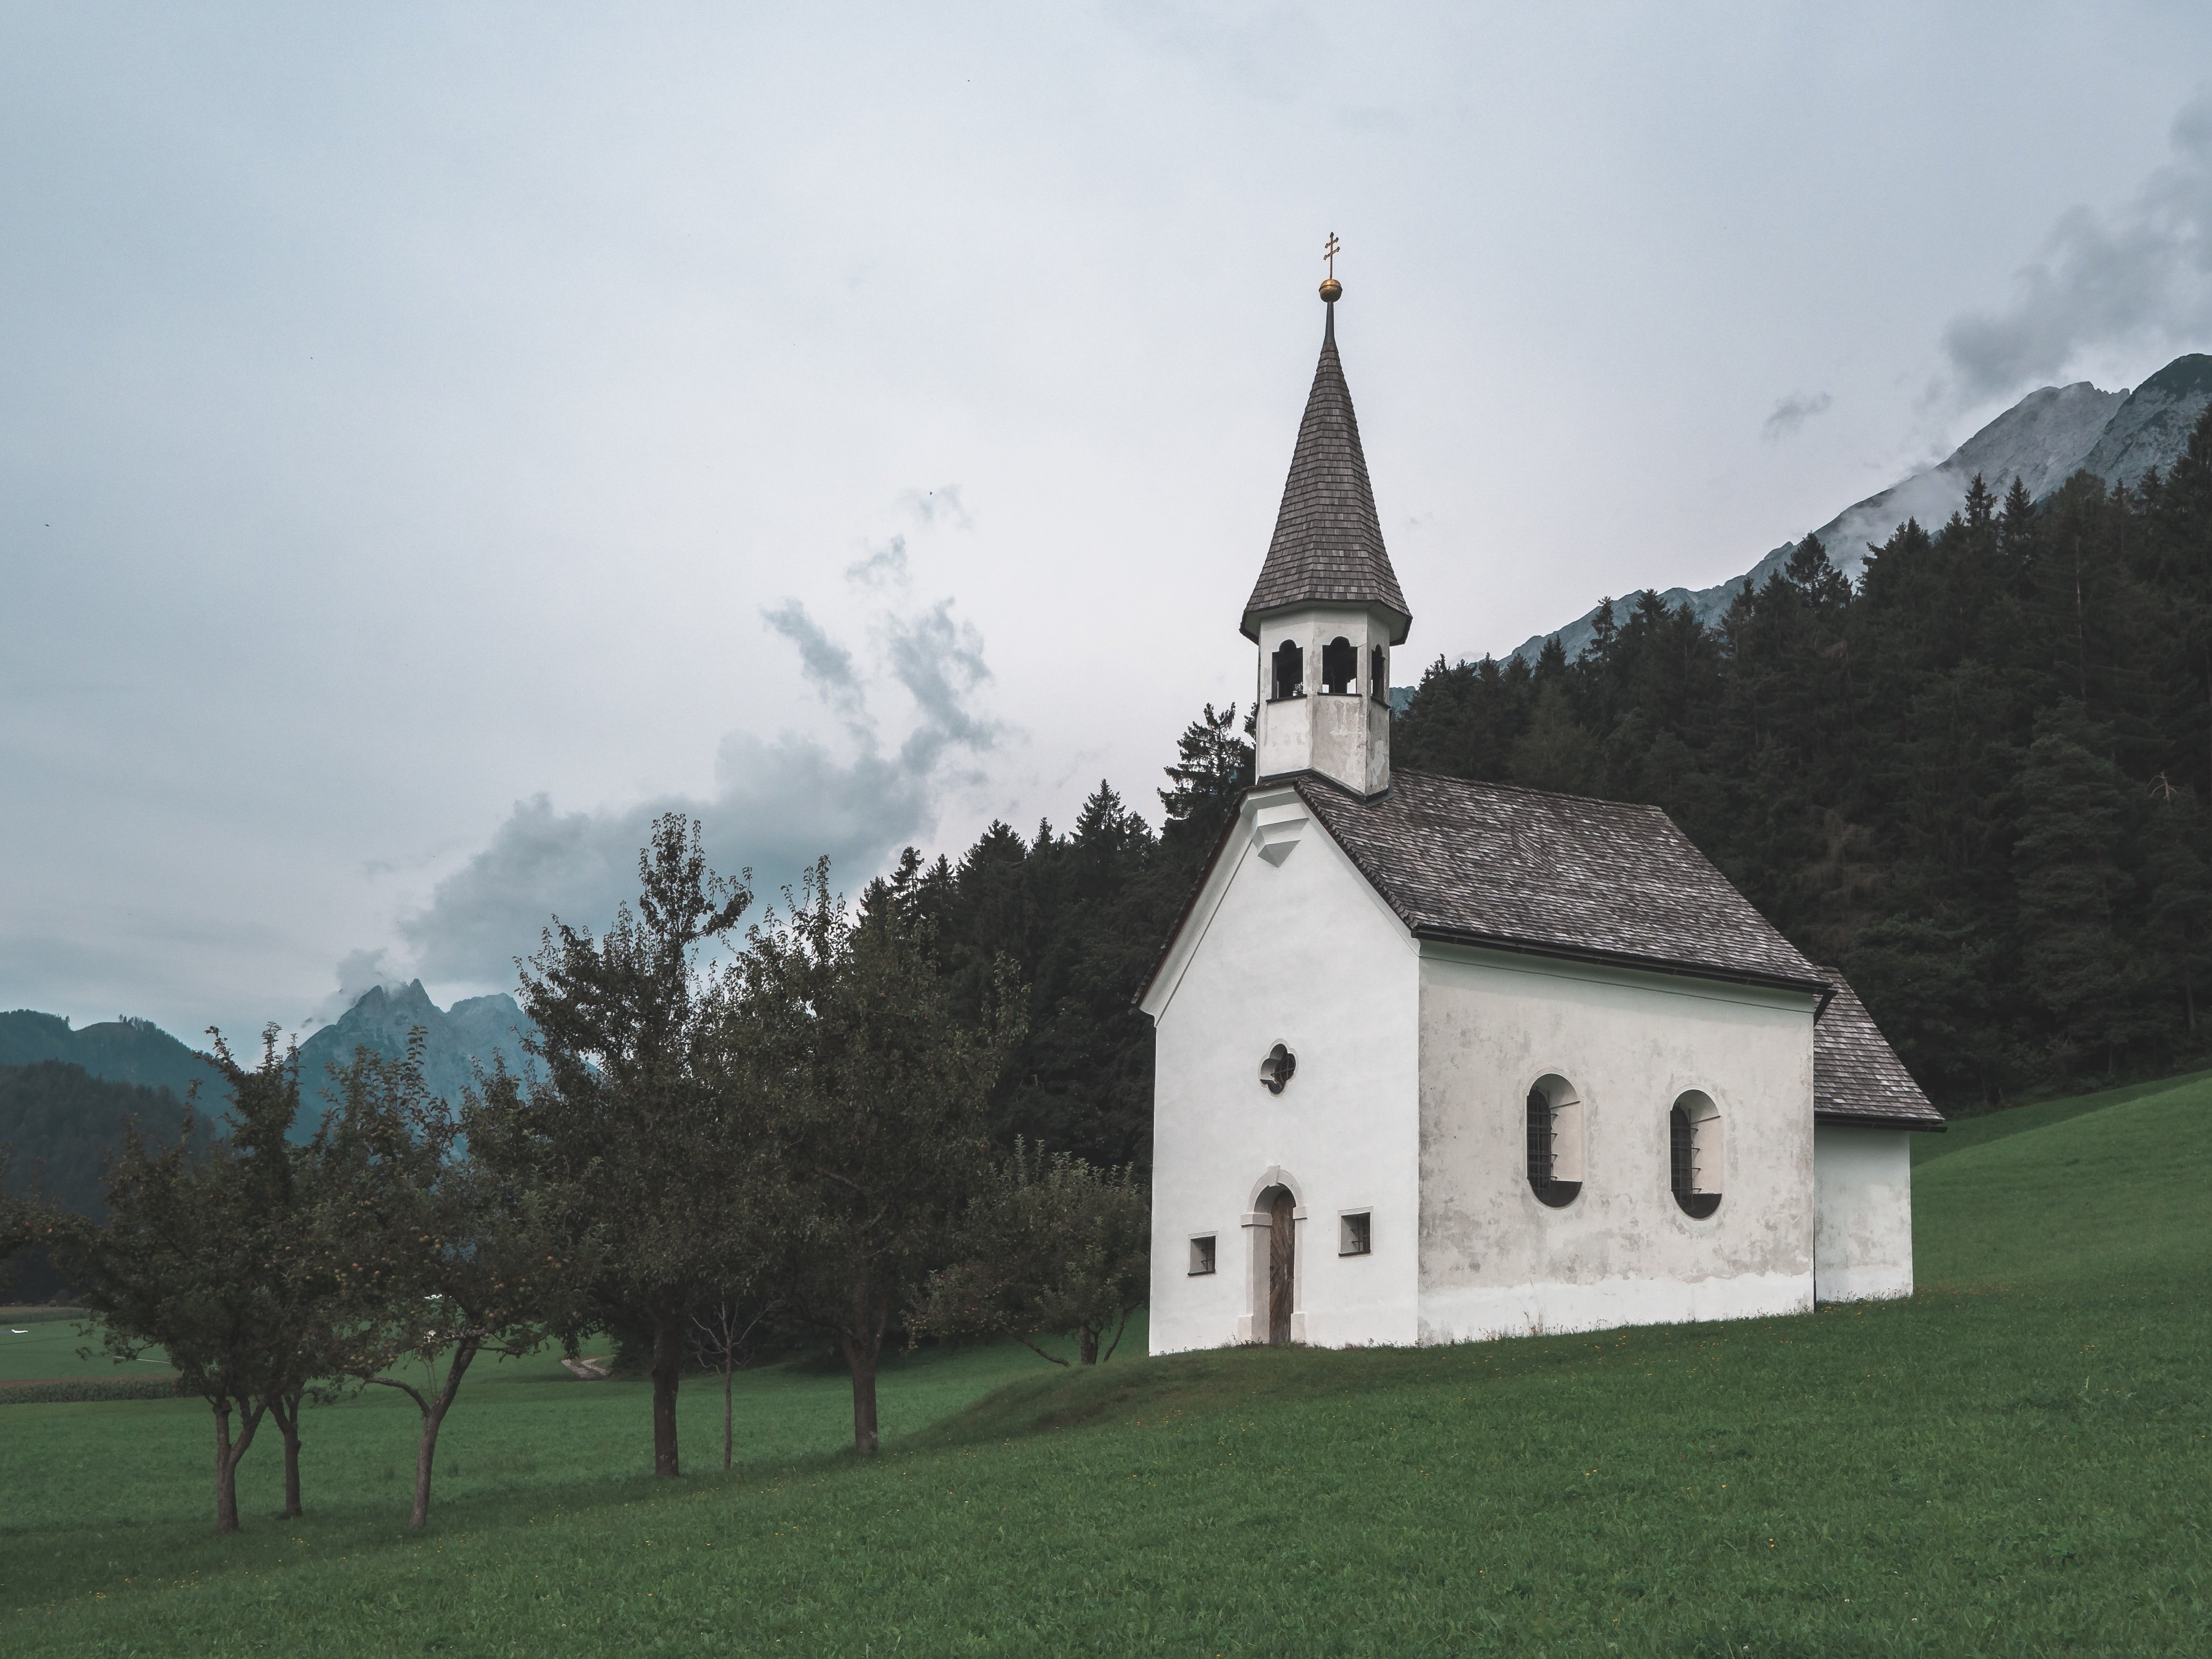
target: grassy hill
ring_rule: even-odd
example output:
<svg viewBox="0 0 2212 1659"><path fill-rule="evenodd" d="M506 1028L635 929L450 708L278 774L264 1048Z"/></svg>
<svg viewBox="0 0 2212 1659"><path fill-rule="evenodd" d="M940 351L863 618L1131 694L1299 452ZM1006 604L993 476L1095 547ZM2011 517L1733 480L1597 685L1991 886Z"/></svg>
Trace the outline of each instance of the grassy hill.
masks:
<svg viewBox="0 0 2212 1659"><path fill-rule="evenodd" d="M246 1534L212 1534L204 1410L193 1402L0 1406L0 1623L10 1653L619 1651L1356 1653L2159 1653L2212 1650L2211 1500L2212 1079L1999 1114L1930 1144L1917 1169L1920 1293L1908 1303L1829 1308L1807 1316L1410 1351L1234 1351L1060 1372L1014 1349L915 1356L885 1376L886 1455L862 1466L836 1451L848 1428L841 1377L799 1365L755 1373L742 1385L738 1472L714 1472L720 1398L686 1384L684 1482L653 1486L643 1386L567 1382L548 1361L518 1362L471 1384L448 1430L431 1532L401 1532L412 1413L380 1399L325 1408L307 1419L306 1522L277 1524L276 1446L257 1447L241 1471Z"/></svg>

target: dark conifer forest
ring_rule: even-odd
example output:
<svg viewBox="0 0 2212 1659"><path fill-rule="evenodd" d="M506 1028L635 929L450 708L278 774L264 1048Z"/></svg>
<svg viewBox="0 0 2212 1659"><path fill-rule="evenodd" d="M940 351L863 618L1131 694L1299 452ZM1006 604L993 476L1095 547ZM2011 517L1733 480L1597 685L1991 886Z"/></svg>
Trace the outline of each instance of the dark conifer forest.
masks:
<svg viewBox="0 0 2212 1659"><path fill-rule="evenodd" d="M2173 1068L2203 1056L2212 976L2212 854L2203 805L2212 790L2212 415L2170 472L2120 488L2084 471L2041 501L1975 485L1963 510L1934 532L1909 521L1869 556L1855 586L1809 537L1787 567L1709 628L1650 596L1571 663L1554 642L1540 659L1433 664L1394 725L1394 766L1661 805L1802 951L1844 969L1920 1082L1948 1112L1974 1113L2047 1087ZM1030 841L996 823L957 861L906 856L894 885L930 918L977 1007L999 952L1018 962L1031 988L1030 1023L1018 1064L999 1089L1000 1127L1105 1164L1150 1163L1150 1024L1130 1003L1251 769L1236 712L1208 709L1182 736L1158 834L1103 782L1067 833L1044 825Z"/></svg>

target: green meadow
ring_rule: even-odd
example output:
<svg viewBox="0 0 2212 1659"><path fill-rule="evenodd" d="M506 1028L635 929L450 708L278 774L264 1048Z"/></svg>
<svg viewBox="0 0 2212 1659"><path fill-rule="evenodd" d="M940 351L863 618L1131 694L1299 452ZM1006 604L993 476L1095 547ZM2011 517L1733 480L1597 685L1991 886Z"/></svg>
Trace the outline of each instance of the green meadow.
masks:
<svg viewBox="0 0 2212 1659"><path fill-rule="evenodd" d="M1018 1346L911 1356L884 1377L884 1454L854 1462L842 1375L799 1363L747 1373L738 1385L738 1468L720 1470L720 1392L709 1378L684 1387L684 1480L654 1485L643 1385L573 1382L550 1358L505 1364L471 1380L445 1435L430 1528L404 1531L414 1417L403 1401L365 1396L308 1414L305 1521L277 1522L279 1449L272 1433L241 1468L242 1535L215 1535L206 1408L182 1401L0 1405L0 1650L10 1654L618 1652L1358 1654L2163 1654L2211 1652L2212 1078L2191 1078L1976 1119L1915 1149L1919 1293L1908 1303L1832 1307L1801 1317L1405 1351L1242 1350L1155 1360L1124 1355L1088 1373L1048 1368ZM0 1351L0 1376L30 1376L30 1347Z"/></svg>

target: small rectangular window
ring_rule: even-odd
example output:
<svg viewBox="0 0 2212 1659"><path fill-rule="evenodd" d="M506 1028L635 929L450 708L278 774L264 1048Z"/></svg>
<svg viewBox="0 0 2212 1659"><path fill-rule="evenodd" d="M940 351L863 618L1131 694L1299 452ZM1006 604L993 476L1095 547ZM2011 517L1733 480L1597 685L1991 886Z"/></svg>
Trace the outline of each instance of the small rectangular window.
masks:
<svg viewBox="0 0 2212 1659"><path fill-rule="evenodd" d="M1188 1273L1193 1276L1215 1273L1216 1268L1216 1237L1211 1235L1192 1237L1189 1242L1189 1261Z"/></svg>
<svg viewBox="0 0 2212 1659"><path fill-rule="evenodd" d="M1371 1253L1370 1212L1345 1212L1340 1217L1340 1255L1362 1255Z"/></svg>

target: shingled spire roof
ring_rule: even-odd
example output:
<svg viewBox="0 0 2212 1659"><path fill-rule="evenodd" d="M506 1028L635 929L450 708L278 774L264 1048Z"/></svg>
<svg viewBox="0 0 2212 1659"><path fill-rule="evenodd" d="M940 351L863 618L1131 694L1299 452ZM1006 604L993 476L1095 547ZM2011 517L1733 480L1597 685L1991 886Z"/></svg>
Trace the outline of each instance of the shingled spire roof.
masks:
<svg viewBox="0 0 2212 1659"><path fill-rule="evenodd" d="M1352 404L1336 349L1331 299L1316 373L1301 425L1272 544L1242 620L1242 633L1256 641L1261 613L1308 603L1373 605L1393 614L1392 644L1406 640L1411 619L1383 544Z"/></svg>

